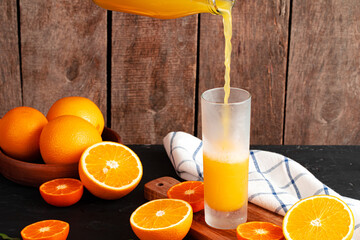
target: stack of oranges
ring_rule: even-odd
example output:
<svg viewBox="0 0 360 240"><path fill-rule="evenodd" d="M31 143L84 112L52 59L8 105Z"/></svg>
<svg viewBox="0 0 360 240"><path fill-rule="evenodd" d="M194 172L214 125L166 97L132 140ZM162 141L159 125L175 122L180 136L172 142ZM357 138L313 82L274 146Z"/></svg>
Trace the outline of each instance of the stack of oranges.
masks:
<svg viewBox="0 0 360 240"><path fill-rule="evenodd" d="M129 148L119 143L103 141L101 135L104 128L104 117L97 105L89 99L84 97L74 96L61 98L50 107L46 117L39 111L30 107L17 107L7 112L0 121L0 147L4 153L13 158L28 162L32 162L42 158L45 164L78 164L80 179L82 183L91 193L100 198L107 199L116 199L124 196L133 190L141 180L142 174L142 165L137 155ZM48 202L54 202L50 199L46 199L49 191L53 193L56 190L60 196L75 194L68 189L73 189L74 182L69 180L66 185L63 180L59 181L60 186L56 186L57 182L45 185L40 188L43 198ZM82 193L81 186L77 185L77 194ZM55 201L55 205L69 205L59 203ZM77 202L76 197L74 201L69 199L69 202Z"/></svg>
<svg viewBox="0 0 360 240"><path fill-rule="evenodd" d="M99 108L89 99L82 97L65 97L55 102L51 107L46 117L39 111L31 107L17 107L7 112L0 121L0 147L8 156L24 161L31 162L37 160L41 156L45 163L57 163L62 164L71 163L75 163L79 161L82 153L86 148L94 144L102 141L101 136L104 126L104 118Z"/></svg>
<svg viewBox="0 0 360 240"><path fill-rule="evenodd" d="M80 180L68 178L63 178L51 180L42 184L39 189L41 195L46 202L57 207L67 207L79 201L83 193L83 186L95 196L105 199L118 199L130 193L140 182L143 172L141 161L133 151L125 145L115 142L103 141L101 135L104 128L104 118L98 106L88 98L75 96L60 99L53 104L49 110L46 117L39 111L31 107L17 107L7 112L0 121L0 149L9 156L22 161L31 162L41 159L47 164L78 164ZM57 220L44 220L25 227L21 232L23 239L66 239L69 232L69 223Z"/></svg>

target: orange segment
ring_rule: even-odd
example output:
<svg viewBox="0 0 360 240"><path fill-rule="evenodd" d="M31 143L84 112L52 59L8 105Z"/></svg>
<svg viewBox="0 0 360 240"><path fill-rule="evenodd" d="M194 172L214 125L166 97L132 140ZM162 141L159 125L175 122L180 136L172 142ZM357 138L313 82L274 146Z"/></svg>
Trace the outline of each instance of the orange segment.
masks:
<svg viewBox="0 0 360 240"><path fill-rule="evenodd" d="M57 220L44 220L29 225L24 228L21 232L21 237L22 235L23 240L64 240L67 238L69 231L69 224L63 221Z"/></svg>
<svg viewBox="0 0 360 240"><path fill-rule="evenodd" d="M74 204L80 200L83 194L83 185L80 181L76 179L66 178L56 179L47 182L41 185L39 189L42 197L46 202L52 205L60 207L64 207L69 206Z"/></svg>
<svg viewBox="0 0 360 240"><path fill-rule="evenodd" d="M333 240L347 240L351 239L354 231L354 217L350 209L345 202L334 196L322 195L318 195L303 199L296 203L285 215L283 223L283 229L285 237L289 240L308 239L318 240L322 239Z"/></svg>
<svg viewBox="0 0 360 240"><path fill-rule="evenodd" d="M192 206L193 210L193 212L197 212L203 209L204 209L204 186L203 182L199 181L186 181L177 184L173 186L168 190L167 194L168 198L179 199L185 200L186 201Z"/></svg>
<svg viewBox="0 0 360 240"><path fill-rule="evenodd" d="M79 165L79 173L81 180L86 188L94 195L100 198L107 199L115 199L123 197L134 189L140 181L143 173L142 165L137 155L129 148L121 144L113 142L101 142L89 147L82 155Z"/></svg>
<svg viewBox="0 0 360 240"><path fill-rule="evenodd" d="M249 223L240 224L237 228L236 230L237 234L237 239L242 240L279 240L284 238L283 234L282 229L281 227L271 223L267 222L247 222Z"/></svg>
<svg viewBox="0 0 360 240"><path fill-rule="evenodd" d="M175 199L160 199L158 200L154 200L144 204L135 210L130 217L130 223L134 232L140 239L153 240L167 240L165 239L179 240L184 238L190 229L193 216L192 206L183 200Z"/></svg>

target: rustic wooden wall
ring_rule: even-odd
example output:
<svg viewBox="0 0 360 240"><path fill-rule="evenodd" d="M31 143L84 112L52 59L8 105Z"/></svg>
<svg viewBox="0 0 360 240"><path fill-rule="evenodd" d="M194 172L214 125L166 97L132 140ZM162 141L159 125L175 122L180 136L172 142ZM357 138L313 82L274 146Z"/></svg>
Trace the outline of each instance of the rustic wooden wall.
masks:
<svg viewBox="0 0 360 240"><path fill-rule="evenodd" d="M161 144L164 136L171 131L184 131L201 136L199 97L205 89L223 86L224 64L224 41L221 17L208 14L201 14L173 20L161 20L107 11L98 7L89 0L1 0L0 8L0 117L13 107L24 105L35 107L45 114L53 102L61 97L73 95L85 96L93 100L101 109L109 126L119 132L126 144ZM231 81L232 86L245 88L252 93L252 115L251 144L360 144L360 108L358 103L360 99L360 47L360 1L354 0L345 1L255 0L251 1L237 1L233 12L233 45Z"/></svg>
<svg viewBox="0 0 360 240"><path fill-rule="evenodd" d="M168 21L121 13L113 13L112 23L111 80L111 126L120 132L124 142L152 144L162 142L162 138L170 131L176 131L180 130L193 133L194 131L196 68L197 50L197 15Z"/></svg>
<svg viewBox="0 0 360 240"><path fill-rule="evenodd" d="M0 117L12 108L22 105L22 90L20 74L19 42L17 14L17 2L7 0L5 1L0 1L0 75Z"/></svg>
<svg viewBox="0 0 360 240"><path fill-rule="evenodd" d="M105 117L107 116L106 93L107 86L106 79L107 23L106 12L96 6L89 0L69 0L55 1L33 0L20 0L20 19L21 53L23 104L27 106L33 106L46 114L51 105L59 98L72 95L85 96L91 99L99 106Z"/></svg>
<svg viewBox="0 0 360 240"><path fill-rule="evenodd" d="M231 86L239 87L248 90L252 95L251 144L283 144L283 130L284 108L286 73L288 37L289 10L290 5L289 1L269 1L257 0L255 1L238 1L233 10L233 29L231 75ZM221 16L217 17L204 13L201 17L200 40L200 64L199 95L207 89L224 85L224 43L222 20ZM199 120L199 129L201 123Z"/></svg>
<svg viewBox="0 0 360 240"><path fill-rule="evenodd" d="M356 0L341 1L335 0L304 1L300 0L294 0L293 2L288 84L287 106L286 113L285 144L360 144L360 62L360 1Z"/></svg>

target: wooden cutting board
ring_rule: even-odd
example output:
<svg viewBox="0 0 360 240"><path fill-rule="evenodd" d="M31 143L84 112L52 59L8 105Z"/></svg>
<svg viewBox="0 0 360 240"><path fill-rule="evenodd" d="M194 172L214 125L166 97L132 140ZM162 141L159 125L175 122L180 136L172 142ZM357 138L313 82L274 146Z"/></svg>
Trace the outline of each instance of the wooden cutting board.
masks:
<svg viewBox="0 0 360 240"><path fill-rule="evenodd" d="M222 230L213 228L208 226L205 222L203 209L202 211L195 213L190 231L189 230L189 235L195 239L204 240L216 239L217 240L225 240L236 239L236 230ZM144 195L147 200L152 200L156 199L167 198L167 192L170 187L180 182L174 178L168 177L162 177L149 182L144 186ZM274 213L257 206L249 202L248 209L248 221L265 221L269 222L282 226L283 217Z"/></svg>

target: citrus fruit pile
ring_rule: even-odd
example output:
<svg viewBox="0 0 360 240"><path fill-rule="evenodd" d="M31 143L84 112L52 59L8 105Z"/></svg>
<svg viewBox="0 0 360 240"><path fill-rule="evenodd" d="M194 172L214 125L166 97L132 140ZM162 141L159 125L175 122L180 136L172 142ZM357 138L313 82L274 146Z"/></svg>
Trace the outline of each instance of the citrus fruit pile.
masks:
<svg viewBox="0 0 360 240"><path fill-rule="evenodd" d="M80 179L63 178L51 180L42 184L39 189L41 196L48 204L59 207L67 207L79 202L84 192L84 187L95 196L103 199L110 200L122 198L134 190L141 180L143 173L142 163L139 158L131 149L124 145L116 142L103 141L101 135L104 128L104 118L99 108L89 99L82 97L65 97L55 102L50 108L46 117L36 109L29 107L17 107L7 112L0 121L0 147L2 151L11 157L24 161L31 162L42 158L45 164L78 164L79 175ZM303 199L293 205L285 215L282 227L266 222L249 222L239 225L236 230L236 238L244 240L272 240L281 239L294 240L307 239L350 240L354 232L354 217L349 207L341 199L323 194ZM148 240L183 239L189 231L193 220L193 213L198 212L204 209L204 183L199 181L185 181L171 187L167 192L168 199L162 199L150 201L137 208L130 217L130 224L135 234L141 239ZM22 238L27 240L50 239L65 240L69 233L69 224L59 220L44 220L26 226L21 232Z"/></svg>
<svg viewBox="0 0 360 240"><path fill-rule="evenodd" d="M104 118L100 110L95 103L85 97L66 97L57 101L51 106L46 117L39 111L31 107L17 107L7 112L0 120L0 147L3 152L11 157L22 161L31 162L41 159L47 164L78 164L80 180L67 178L54 179L44 183L39 188L40 194L47 204L59 207L68 207L78 202L83 195L84 187L95 196L104 199L118 199L130 193L139 183L142 177L143 171L140 159L131 149L122 144L115 142L103 141L101 137L104 127ZM69 224L59 220L45 220L26 226L21 232L22 239L66 239L69 232Z"/></svg>
<svg viewBox="0 0 360 240"><path fill-rule="evenodd" d="M133 151L124 145L114 142L104 142L101 137L104 127L104 117L97 105L89 99L82 97L75 96L58 99L50 108L46 117L36 109L29 107L17 107L7 112L0 121L0 148L9 156L20 160L30 162L40 158L47 164L79 164L79 174L81 181L70 179L59 179L45 183L40 188L41 195L46 202L55 206L69 206L80 200L83 190L83 185L97 197L105 199L115 199L123 197L132 191L140 182L143 173L141 161Z"/></svg>
<svg viewBox="0 0 360 240"><path fill-rule="evenodd" d="M55 102L50 108L46 117L41 112L34 108L25 106L12 109L5 114L0 121L0 147L5 154L16 159L24 161L31 162L42 158L45 163L56 163L63 164L79 162L82 152L88 147L94 144L102 141L101 134L104 128L104 118L100 110L95 103L89 99L82 97L65 97Z"/></svg>

